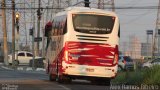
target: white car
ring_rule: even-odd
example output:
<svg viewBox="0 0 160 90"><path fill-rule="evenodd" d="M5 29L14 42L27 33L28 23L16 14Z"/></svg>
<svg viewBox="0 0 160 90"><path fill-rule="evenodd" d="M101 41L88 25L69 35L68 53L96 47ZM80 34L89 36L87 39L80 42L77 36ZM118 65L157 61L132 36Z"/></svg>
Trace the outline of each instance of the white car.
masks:
<svg viewBox="0 0 160 90"><path fill-rule="evenodd" d="M30 60L33 58L33 54L31 52L23 51L17 51L19 52L15 52L15 60L13 61L15 65L24 64L29 64ZM9 64L12 64L12 54L7 56L9 57L8 58ZM35 56L35 59L40 58L42 57L39 57Z"/></svg>
<svg viewBox="0 0 160 90"><path fill-rule="evenodd" d="M142 67L145 68L149 68L153 66L154 65L160 65L160 58L155 58L157 59L146 61L148 62L143 63Z"/></svg>

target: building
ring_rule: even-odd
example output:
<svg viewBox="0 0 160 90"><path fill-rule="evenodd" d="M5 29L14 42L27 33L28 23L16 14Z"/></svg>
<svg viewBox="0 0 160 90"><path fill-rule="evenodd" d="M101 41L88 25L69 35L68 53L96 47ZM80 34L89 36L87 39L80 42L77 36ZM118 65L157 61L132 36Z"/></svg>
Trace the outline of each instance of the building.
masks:
<svg viewBox="0 0 160 90"><path fill-rule="evenodd" d="M140 44L142 45L141 51L141 55L144 56L152 56L152 44L150 43L144 43Z"/></svg>

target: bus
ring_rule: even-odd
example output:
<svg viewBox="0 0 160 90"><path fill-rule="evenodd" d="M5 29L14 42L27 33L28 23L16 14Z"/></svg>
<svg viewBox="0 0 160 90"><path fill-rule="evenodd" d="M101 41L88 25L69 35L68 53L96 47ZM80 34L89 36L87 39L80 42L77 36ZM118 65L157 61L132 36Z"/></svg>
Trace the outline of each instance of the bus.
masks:
<svg viewBox="0 0 160 90"><path fill-rule="evenodd" d="M49 74L49 78L51 81L55 80L59 82L70 81L74 79L83 79L91 81L93 83L104 83L108 85L110 84L110 80L116 76L117 75L119 50L118 49L119 38L120 36L119 21L118 17L114 12L97 9L93 8L83 7L70 7L65 10L56 14L53 19L51 23L50 21L45 27L45 36L47 37L46 48L46 65L45 65L47 73Z"/></svg>

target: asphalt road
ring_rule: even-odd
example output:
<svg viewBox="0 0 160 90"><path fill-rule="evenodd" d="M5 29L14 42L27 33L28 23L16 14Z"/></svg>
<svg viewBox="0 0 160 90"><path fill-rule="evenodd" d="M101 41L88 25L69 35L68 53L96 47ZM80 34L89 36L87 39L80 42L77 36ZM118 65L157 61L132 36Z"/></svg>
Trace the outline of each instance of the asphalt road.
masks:
<svg viewBox="0 0 160 90"><path fill-rule="evenodd" d="M5 69L0 66L0 90L108 90L108 88L107 86L95 85L90 84L90 82L83 80L75 80L71 82L73 83L67 84L60 84L56 82L50 82L48 79L47 73L46 75L45 72L31 71L23 71L11 70Z"/></svg>

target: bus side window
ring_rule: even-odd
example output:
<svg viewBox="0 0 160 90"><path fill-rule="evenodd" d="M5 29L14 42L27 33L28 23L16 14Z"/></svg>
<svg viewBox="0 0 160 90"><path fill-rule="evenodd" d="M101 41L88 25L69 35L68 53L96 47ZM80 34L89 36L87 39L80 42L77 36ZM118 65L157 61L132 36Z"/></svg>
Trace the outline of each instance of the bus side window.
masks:
<svg viewBox="0 0 160 90"><path fill-rule="evenodd" d="M60 35L61 24L59 20L58 27L57 35Z"/></svg>
<svg viewBox="0 0 160 90"><path fill-rule="evenodd" d="M118 36L119 38L120 36L120 27L119 25Z"/></svg>
<svg viewBox="0 0 160 90"><path fill-rule="evenodd" d="M63 22L61 20L60 25L60 27L59 34L62 35L63 26Z"/></svg>
<svg viewBox="0 0 160 90"><path fill-rule="evenodd" d="M53 31L53 37L55 34L56 26L56 22L55 20Z"/></svg>
<svg viewBox="0 0 160 90"><path fill-rule="evenodd" d="M56 20L55 25L54 34L56 37L57 33L58 24Z"/></svg>
<svg viewBox="0 0 160 90"><path fill-rule="evenodd" d="M67 34L67 18L64 22L63 29L63 36L66 32Z"/></svg>
<svg viewBox="0 0 160 90"><path fill-rule="evenodd" d="M63 22L63 16L62 16L60 17L59 18L59 27L58 34L61 35L62 35L63 24L62 26Z"/></svg>

